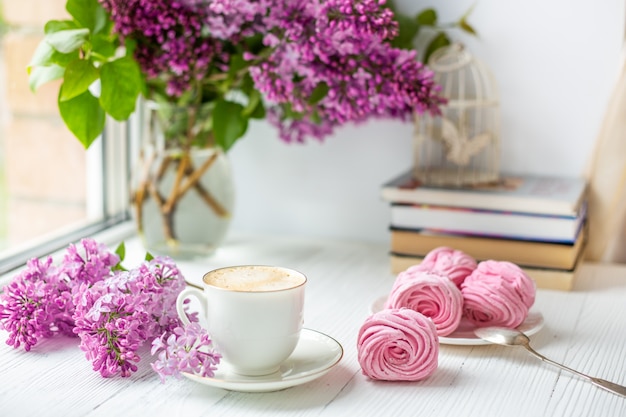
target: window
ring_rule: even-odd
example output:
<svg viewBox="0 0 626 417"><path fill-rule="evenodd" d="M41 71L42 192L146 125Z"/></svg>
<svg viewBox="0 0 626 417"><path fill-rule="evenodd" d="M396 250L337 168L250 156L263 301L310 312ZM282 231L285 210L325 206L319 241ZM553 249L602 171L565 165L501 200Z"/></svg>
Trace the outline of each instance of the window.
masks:
<svg viewBox="0 0 626 417"><path fill-rule="evenodd" d="M2 32L0 41L0 273L23 263L28 257L37 256L65 245L70 241L125 219L128 200L128 125L109 123L105 134L87 152L67 129L59 116L56 101L60 81L42 87L35 94L29 90L26 68L35 48L42 38L44 23L51 19L64 19L68 17L65 7L66 0L0 0Z"/></svg>

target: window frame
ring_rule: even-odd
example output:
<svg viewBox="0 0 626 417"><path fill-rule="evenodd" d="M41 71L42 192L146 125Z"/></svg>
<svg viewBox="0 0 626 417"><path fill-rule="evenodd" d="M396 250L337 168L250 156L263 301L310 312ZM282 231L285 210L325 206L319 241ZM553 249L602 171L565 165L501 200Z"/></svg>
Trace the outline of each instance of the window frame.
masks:
<svg viewBox="0 0 626 417"><path fill-rule="evenodd" d="M84 225L52 232L44 240L27 243L16 248L0 251L0 276L23 266L29 259L42 257L61 250L71 243L76 242L85 237L101 234L105 243L123 240L135 232L134 226L130 220L130 193L131 161L135 160L138 153L141 128L141 119L135 113L127 122L119 123L109 118L101 136L87 152L87 195L86 202L87 218Z"/></svg>

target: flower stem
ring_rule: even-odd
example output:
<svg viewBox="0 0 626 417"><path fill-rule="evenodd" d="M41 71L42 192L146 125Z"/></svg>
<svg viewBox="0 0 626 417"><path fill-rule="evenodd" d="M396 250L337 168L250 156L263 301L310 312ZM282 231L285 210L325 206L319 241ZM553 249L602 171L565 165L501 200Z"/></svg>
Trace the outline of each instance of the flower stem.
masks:
<svg viewBox="0 0 626 417"><path fill-rule="evenodd" d="M178 245L174 224L174 216L178 204L190 189L194 189L211 210L219 217L228 218L231 214L200 182L201 178L213 165L219 155L217 151L204 161L200 167L195 169L190 155L191 149L185 149L181 158L174 159L170 156L164 157L156 168L155 174L151 175L150 166L154 164L156 158L152 153L141 166L142 170L142 179L134 196L133 201L137 218L139 233L143 232L143 207L147 198L152 198L157 206L161 216L164 237L169 247ZM168 169L175 169L175 179L167 199L159 191L159 183L163 180ZM172 163L177 164L173 168Z"/></svg>
<svg viewBox="0 0 626 417"><path fill-rule="evenodd" d="M194 180L193 185L196 191L209 207L214 211L217 216L224 218L230 217L229 211L213 197L211 193L199 182L199 179L202 174L199 174L197 179ZM211 165L215 160L217 156L217 152L213 157L206 161L205 164L210 161ZM190 174L190 178L195 176L203 167ZM191 186L192 185L190 180L187 185ZM204 169L204 170L208 169L208 166Z"/></svg>
<svg viewBox="0 0 626 417"><path fill-rule="evenodd" d="M182 157L179 163L177 171L175 180L168 199L163 208L163 212L169 214L172 212L175 205L180 199L179 194L179 188L183 179L190 158L188 152L185 152Z"/></svg>

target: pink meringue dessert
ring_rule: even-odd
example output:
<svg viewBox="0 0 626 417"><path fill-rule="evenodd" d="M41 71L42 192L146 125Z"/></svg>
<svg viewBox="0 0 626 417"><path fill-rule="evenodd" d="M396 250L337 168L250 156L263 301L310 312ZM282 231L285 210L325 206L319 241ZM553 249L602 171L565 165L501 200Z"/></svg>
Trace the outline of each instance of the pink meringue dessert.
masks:
<svg viewBox="0 0 626 417"><path fill-rule="evenodd" d="M413 269L412 271L406 271L400 274L393 287L384 308L398 309L408 308L418 312L430 318L434 323L438 336L446 336L454 332L461 321L463 310L463 297L461 292L453 282L446 277L438 274Z"/></svg>
<svg viewBox="0 0 626 417"><path fill-rule="evenodd" d="M468 275L469 276L477 266L476 260L465 252L448 247L437 247L426 254L421 263L408 269L424 270L448 277L459 289L461 284Z"/></svg>
<svg viewBox="0 0 626 417"><path fill-rule="evenodd" d="M516 327L523 323L527 317L530 307L534 304L536 289L534 281L518 266L510 262L489 260L480 262L475 270L465 280L461 286L461 291L464 299L463 312L465 317L478 327L495 326L500 326L512 328Z"/></svg>
<svg viewBox="0 0 626 417"><path fill-rule="evenodd" d="M357 342L358 358L363 374L374 380L399 381L416 381L424 379L433 374L438 366L439 343L435 327L432 321L420 313L410 309L386 309L374 314L367 319L360 329Z"/></svg>

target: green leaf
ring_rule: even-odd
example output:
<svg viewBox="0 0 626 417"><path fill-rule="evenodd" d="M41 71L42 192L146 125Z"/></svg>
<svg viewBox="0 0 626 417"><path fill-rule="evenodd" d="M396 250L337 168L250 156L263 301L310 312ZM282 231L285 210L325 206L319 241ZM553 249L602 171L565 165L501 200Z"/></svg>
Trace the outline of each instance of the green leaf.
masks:
<svg viewBox="0 0 626 417"><path fill-rule="evenodd" d="M120 259L116 265L112 267L113 272L114 271L125 271L127 270L122 264L125 258L126 251L125 250L125 246L124 242L121 242L118 246L115 251L115 255L116 253Z"/></svg>
<svg viewBox="0 0 626 417"><path fill-rule="evenodd" d="M225 152L229 150L237 140L245 134L248 124L248 119L242 115L243 107L241 104L228 101L222 99L217 101L213 113L213 128L216 144L221 147Z"/></svg>
<svg viewBox="0 0 626 417"><path fill-rule="evenodd" d="M478 36L478 34L471 24L469 24L468 19L471 14L473 11L477 3L473 3L462 16L459 20L457 24L459 28L466 32L475 36Z"/></svg>
<svg viewBox="0 0 626 417"><path fill-rule="evenodd" d="M133 56L135 51L137 47L137 41L134 39L125 38L124 42L124 46L126 50L126 56Z"/></svg>
<svg viewBox="0 0 626 417"><path fill-rule="evenodd" d="M105 26L107 18L105 10L102 7L97 0L68 0L66 4L66 9L70 14L82 27L90 29L92 32L97 33Z"/></svg>
<svg viewBox="0 0 626 417"><path fill-rule="evenodd" d="M144 97L148 97L150 91L155 91L153 90L149 90L148 84L146 78L146 77L142 72L140 75L141 80L140 81L140 92ZM149 88L153 88L156 84L154 81ZM163 91L165 91L165 88L163 88Z"/></svg>
<svg viewBox="0 0 626 417"><path fill-rule="evenodd" d="M79 54L78 51L74 51L70 53L66 54L55 51L52 57L52 61L56 64L61 66L66 67L73 61L79 58Z"/></svg>
<svg viewBox="0 0 626 417"><path fill-rule="evenodd" d="M70 100L64 101L58 101L58 105L61 116L69 129L87 149L101 133L104 127L105 121L105 114L96 98L88 91Z"/></svg>
<svg viewBox="0 0 626 417"><path fill-rule="evenodd" d="M117 45L111 40L109 36L101 34L96 34L91 37L92 48L92 52L106 58L110 58L114 56L117 49Z"/></svg>
<svg viewBox="0 0 626 417"><path fill-rule="evenodd" d="M51 20L45 23L44 32L46 35L54 33L63 30L78 29L76 23L70 20Z"/></svg>
<svg viewBox="0 0 626 417"><path fill-rule="evenodd" d="M78 58L78 51L74 51L69 53L62 53L58 51L44 38L38 45L27 68L29 74L33 66L45 66L55 64L66 67L65 66L74 59ZM46 34L50 34L69 29L74 22L68 21L50 21L46 23L45 30Z"/></svg>
<svg viewBox="0 0 626 417"><path fill-rule="evenodd" d="M428 63L428 61L433 52L442 47L450 45L450 40L446 34L442 32L440 32L430 41L425 51L423 62Z"/></svg>
<svg viewBox="0 0 626 417"><path fill-rule="evenodd" d="M329 91L329 87L327 83L322 81L323 82L318 83L312 92L311 95L308 100L308 104L309 104L313 105L318 103L323 99L325 98Z"/></svg>
<svg viewBox="0 0 626 417"><path fill-rule="evenodd" d="M68 54L64 54L57 51L44 39L40 42L35 51L27 68L29 75L34 66L49 66L54 64L65 67L72 61L78 58L78 50Z"/></svg>
<svg viewBox="0 0 626 417"><path fill-rule="evenodd" d="M81 47L87 40L89 36L89 29L71 29L67 30L63 30L45 35L45 40L56 50L62 53L69 53L74 51Z"/></svg>
<svg viewBox="0 0 626 417"><path fill-rule="evenodd" d="M413 41L415 37L418 33L420 27L415 20L405 15L401 14L396 14L395 18L398 23L398 36L397 36L391 40L391 45L397 48L406 49L413 49Z"/></svg>
<svg viewBox="0 0 626 417"><path fill-rule="evenodd" d="M288 119L298 120L302 120L304 116L304 114L293 110L291 103L287 102L288 103L283 103L281 107L282 107L284 113L284 117Z"/></svg>
<svg viewBox="0 0 626 417"><path fill-rule="evenodd" d="M62 101L66 101L75 97L85 92L94 81L98 79L99 73L90 61L81 59L77 59L69 64L66 69L64 76L64 83L63 83L59 100Z"/></svg>
<svg viewBox="0 0 626 417"><path fill-rule="evenodd" d="M33 66L43 66L53 64L54 62L52 58L56 51L49 43L44 40L42 40L38 45L34 52L30 62L27 68L29 74Z"/></svg>
<svg viewBox="0 0 626 417"><path fill-rule="evenodd" d="M475 36L479 36L478 35L474 28L469 24L465 18L464 16L460 21L459 19L458 25L462 30Z"/></svg>
<svg viewBox="0 0 626 417"><path fill-rule="evenodd" d="M51 65L47 66L38 66L31 69L29 76L29 85L31 90L35 91L42 85L54 80L62 78L65 72L65 68L61 66L57 65Z"/></svg>
<svg viewBox="0 0 626 417"><path fill-rule="evenodd" d="M240 87L243 92L249 95L253 94L252 93L255 89L255 85L248 71L242 78Z"/></svg>
<svg viewBox="0 0 626 417"><path fill-rule="evenodd" d="M107 32L112 26L112 21L108 19L107 13L103 7L98 2L98 7L96 10L96 14L94 22L94 26L92 30L93 33Z"/></svg>
<svg viewBox="0 0 626 417"><path fill-rule="evenodd" d="M235 77L237 73L238 72L243 69L248 65L247 61L244 60L242 55L240 54L236 54L238 55L231 56L230 65L228 71L229 76L231 77Z"/></svg>
<svg viewBox="0 0 626 417"><path fill-rule="evenodd" d="M266 110L264 105L262 101L260 101L254 110L249 116L250 118L255 119L265 119L266 115Z"/></svg>
<svg viewBox="0 0 626 417"><path fill-rule="evenodd" d="M253 89L249 95L249 100L247 106L243 109L242 114L247 117L249 117L256 109L261 101L261 94L255 89Z"/></svg>
<svg viewBox="0 0 626 417"><path fill-rule="evenodd" d="M142 79L139 67L135 61L129 57L124 57L104 64L100 69L101 91L100 102L104 110L115 119L119 121L123 121L128 119L135 109L137 99L142 87Z"/></svg>
<svg viewBox="0 0 626 417"><path fill-rule="evenodd" d="M243 39L247 47L247 48L252 54L256 55L260 53L265 49L265 45L263 43L263 38L264 36L261 32L252 36Z"/></svg>
<svg viewBox="0 0 626 417"><path fill-rule="evenodd" d="M435 10L431 8L422 11L416 15L415 20L420 26L436 26L437 22L437 14Z"/></svg>
<svg viewBox="0 0 626 417"><path fill-rule="evenodd" d="M119 256L120 260L121 263L125 258L126 251L125 250L125 242L122 241L117 247L115 250L115 254L116 254Z"/></svg>
<svg viewBox="0 0 626 417"><path fill-rule="evenodd" d="M322 121L320 116L318 112L316 111L315 111L311 114L310 119L313 123L320 125Z"/></svg>
<svg viewBox="0 0 626 417"><path fill-rule="evenodd" d="M110 269L113 271L127 271L127 269L123 266L121 262L119 262Z"/></svg>
<svg viewBox="0 0 626 417"><path fill-rule="evenodd" d="M149 261L148 262L154 259L154 257L150 252L146 252L145 259L145 261Z"/></svg>

